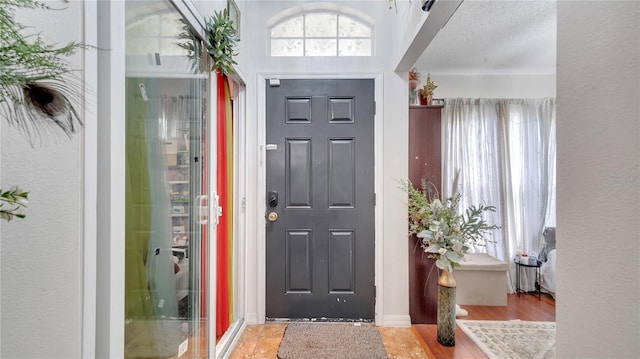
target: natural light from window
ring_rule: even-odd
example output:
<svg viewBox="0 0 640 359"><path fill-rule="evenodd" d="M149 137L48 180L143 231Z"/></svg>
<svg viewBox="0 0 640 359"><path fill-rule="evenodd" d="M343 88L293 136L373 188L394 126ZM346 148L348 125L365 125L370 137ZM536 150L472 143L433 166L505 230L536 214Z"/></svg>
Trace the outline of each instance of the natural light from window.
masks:
<svg viewBox="0 0 640 359"><path fill-rule="evenodd" d="M183 24L178 20L180 15L171 13L155 13L142 17L136 22L128 25L126 30L127 34L126 48L127 54L134 55L143 55L151 53L160 53L163 55L184 55L184 50L177 45L175 34L182 31Z"/></svg>
<svg viewBox="0 0 640 359"><path fill-rule="evenodd" d="M270 49L271 56L279 57L294 56L372 56L372 27L351 17L331 12L313 12L288 18L270 27Z"/></svg>

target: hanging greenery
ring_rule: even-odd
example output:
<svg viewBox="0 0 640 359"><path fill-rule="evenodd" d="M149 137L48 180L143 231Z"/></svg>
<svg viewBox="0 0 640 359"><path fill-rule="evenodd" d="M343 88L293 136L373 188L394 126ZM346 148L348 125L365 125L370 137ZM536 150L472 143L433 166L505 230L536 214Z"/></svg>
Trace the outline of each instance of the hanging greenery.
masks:
<svg viewBox="0 0 640 359"><path fill-rule="evenodd" d="M227 8L222 11L215 11L213 17L205 21L205 28L204 28L208 43L207 50L213 59L212 70L218 69L223 74L231 74L235 73L233 65L237 64L233 57L238 54L235 51L235 47L238 41L237 35L230 18L229 19Z"/></svg>
<svg viewBox="0 0 640 359"><path fill-rule="evenodd" d="M237 64L233 57L237 55L235 48L238 42L238 37L235 29L226 9L219 11L215 11L213 16L209 19L205 19L204 31L205 35L205 47L207 52L211 57L213 61L212 70L217 70L226 75L235 73L233 66ZM198 69L200 65L202 53L199 37L191 28L188 24L183 22L183 31L179 37L182 41L177 44L188 52L188 57L192 60L192 69Z"/></svg>
<svg viewBox="0 0 640 359"><path fill-rule="evenodd" d="M186 50L187 50L187 55L191 62L191 66L194 72L198 72L201 66L202 50L202 43L198 35L188 23L185 19L181 19L182 25L183 23L182 30L178 37L179 39L178 46Z"/></svg>
<svg viewBox="0 0 640 359"><path fill-rule="evenodd" d="M69 138L76 129L76 123L82 124L74 105L80 103L81 89L80 82L73 75L72 70L64 58L87 46L77 42L71 42L64 46L58 47L46 44L43 40L41 34L26 36L20 32L27 27L14 20L14 11L20 8L54 10L43 2L35 0L0 0L0 116L4 117L10 125L14 126L24 133L33 146L38 141L41 145L50 137L62 134Z"/></svg>

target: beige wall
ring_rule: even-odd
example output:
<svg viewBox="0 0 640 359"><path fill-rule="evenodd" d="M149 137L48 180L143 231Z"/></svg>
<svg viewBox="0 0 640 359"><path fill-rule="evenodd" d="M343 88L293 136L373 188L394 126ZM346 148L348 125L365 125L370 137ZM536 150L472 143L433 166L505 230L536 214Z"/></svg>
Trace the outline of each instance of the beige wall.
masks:
<svg viewBox="0 0 640 359"><path fill-rule="evenodd" d="M434 92L434 98L533 98L556 97L556 78L555 74L545 75L445 75L431 73L431 78L438 86ZM422 70L423 75L427 73L427 70Z"/></svg>
<svg viewBox="0 0 640 359"><path fill-rule="evenodd" d="M82 153L83 135L81 130L70 140L64 140L57 144L53 140L43 147L32 148L22 135L2 118L0 123L1 141L1 185L3 189L18 185L30 192L26 220L17 219L10 222L0 221L1 234L0 241L1 258L0 263L0 316L0 358L78 358L81 352L82 322L82 245L82 200L83 196ZM26 31L40 32L47 43L65 44L70 41L82 41L82 2L51 1L52 6L67 9L61 10L20 10L15 17L18 21L31 28ZM71 67L82 70L81 56L77 55L69 59Z"/></svg>
<svg viewBox="0 0 640 359"><path fill-rule="evenodd" d="M605 3L588 1L558 1L557 116L558 165L557 176L557 358L640 358L640 230L639 226L640 174L640 3L636 1L609 1Z"/></svg>

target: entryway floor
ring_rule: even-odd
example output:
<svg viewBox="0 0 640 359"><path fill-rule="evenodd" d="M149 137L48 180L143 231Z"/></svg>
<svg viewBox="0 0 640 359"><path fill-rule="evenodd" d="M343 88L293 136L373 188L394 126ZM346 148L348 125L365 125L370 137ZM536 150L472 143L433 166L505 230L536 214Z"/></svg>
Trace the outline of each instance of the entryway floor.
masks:
<svg viewBox="0 0 640 359"><path fill-rule="evenodd" d="M287 324L265 324L263 325L248 325L241 336L237 345L230 358L233 359L266 359L277 358L277 352ZM414 327L408 328L377 327L380 333L381 337L389 358L395 359L404 358L428 358L423 347L423 343Z"/></svg>

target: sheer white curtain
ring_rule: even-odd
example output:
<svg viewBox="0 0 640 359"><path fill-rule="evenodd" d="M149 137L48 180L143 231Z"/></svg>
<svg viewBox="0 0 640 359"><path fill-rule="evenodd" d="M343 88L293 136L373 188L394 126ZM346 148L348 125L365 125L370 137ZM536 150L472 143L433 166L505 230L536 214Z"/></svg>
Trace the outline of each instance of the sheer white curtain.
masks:
<svg viewBox="0 0 640 359"><path fill-rule="evenodd" d="M555 126L555 99L447 99L444 106L442 132L443 146L443 193L449 197L453 192L453 178L456 170L460 170L461 211L469 206L484 203L495 206L497 211L486 215L487 222L501 225L501 230L494 231L490 242L486 247L476 248L477 252L485 252L499 259L511 263L510 277L514 279L515 271L512 259L517 250L528 253L538 252L542 231L545 226L555 226L555 161L556 149ZM530 291L535 289L534 271L523 271L521 277L521 288ZM509 281L509 293L514 291L513 280Z"/></svg>

